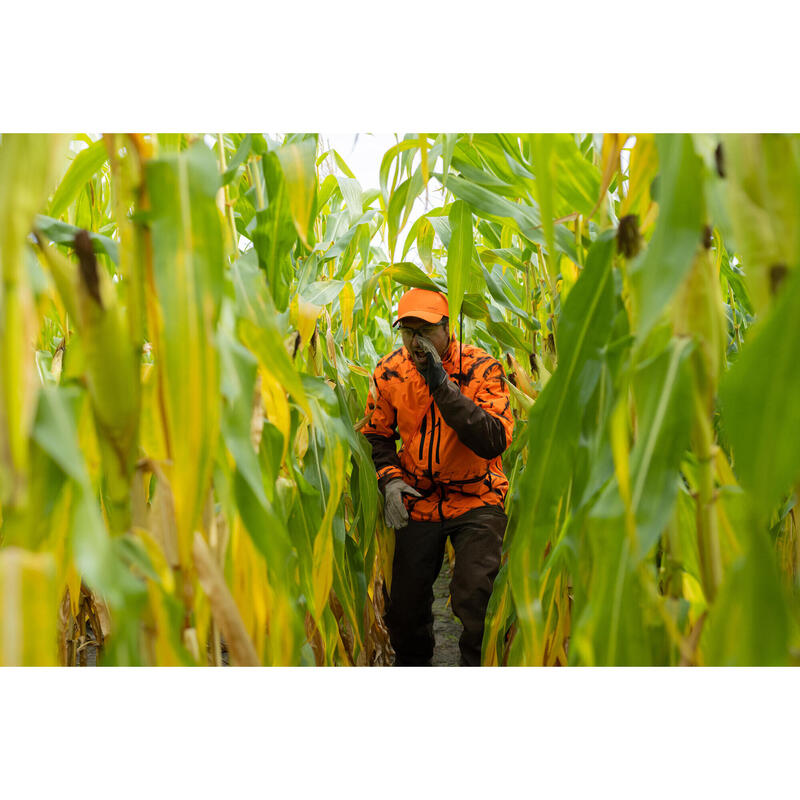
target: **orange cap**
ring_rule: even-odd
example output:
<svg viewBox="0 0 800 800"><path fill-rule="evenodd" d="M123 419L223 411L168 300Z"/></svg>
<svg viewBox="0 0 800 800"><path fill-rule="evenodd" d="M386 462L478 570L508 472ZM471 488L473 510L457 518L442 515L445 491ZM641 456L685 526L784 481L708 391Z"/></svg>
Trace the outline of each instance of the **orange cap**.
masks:
<svg viewBox="0 0 800 800"><path fill-rule="evenodd" d="M442 293L418 288L414 288L406 292L399 301L397 320L392 324L396 325L401 319L408 317L416 317L431 323L437 323L449 314L448 300Z"/></svg>

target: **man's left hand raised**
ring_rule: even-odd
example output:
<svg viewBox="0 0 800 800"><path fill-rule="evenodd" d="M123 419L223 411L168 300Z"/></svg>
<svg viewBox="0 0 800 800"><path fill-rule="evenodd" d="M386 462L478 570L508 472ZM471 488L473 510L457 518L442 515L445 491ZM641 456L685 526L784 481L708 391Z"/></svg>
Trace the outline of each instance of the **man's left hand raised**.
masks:
<svg viewBox="0 0 800 800"><path fill-rule="evenodd" d="M417 340L419 344L425 351L427 355L424 367L418 369L431 392L435 391L447 378L447 374L443 367L441 359L434 345L426 338L418 335Z"/></svg>

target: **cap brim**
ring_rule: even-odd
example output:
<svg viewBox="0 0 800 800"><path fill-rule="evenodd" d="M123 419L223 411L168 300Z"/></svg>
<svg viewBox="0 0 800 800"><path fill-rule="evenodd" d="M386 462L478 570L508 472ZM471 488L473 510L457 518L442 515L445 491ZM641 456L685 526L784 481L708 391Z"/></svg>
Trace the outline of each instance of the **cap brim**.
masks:
<svg viewBox="0 0 800 800"><path fill-rule="evenodd" d="M443 319L445 315L439 312L435 312L421 310L408 312L397 318L393 324L395 327L401 320L409 318L418 318L430 323L438 323Z"/></svg>

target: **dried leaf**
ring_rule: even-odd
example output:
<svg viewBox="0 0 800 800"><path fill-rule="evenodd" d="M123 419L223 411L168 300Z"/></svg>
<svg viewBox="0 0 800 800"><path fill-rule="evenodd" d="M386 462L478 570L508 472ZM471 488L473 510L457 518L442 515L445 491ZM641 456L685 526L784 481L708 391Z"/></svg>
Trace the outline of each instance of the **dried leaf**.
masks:
<svg viewBox="0 0 800 800"><path fill-rule="evenodd" d="M203 537L199 532L195 532L192 552L200 584L209 599L214 620L222 632L233 661L239 666L259 666L260 664L255 648L248 634L237 607L225 582L223 575Z"/></svg>

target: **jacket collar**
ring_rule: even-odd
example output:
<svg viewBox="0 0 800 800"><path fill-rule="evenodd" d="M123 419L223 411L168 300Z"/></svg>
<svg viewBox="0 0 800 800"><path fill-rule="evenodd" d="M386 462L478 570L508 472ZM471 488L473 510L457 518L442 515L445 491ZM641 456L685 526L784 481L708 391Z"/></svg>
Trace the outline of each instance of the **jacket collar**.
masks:
<svg viewBox="0 0 800 800"><path fill-rule="evenodd" d="M451 372L448 366L454 370L458 370L459 349L459 345L454 334L451 334L450 341L446 350L442 358L443 365L448 372Z"/></svg>

